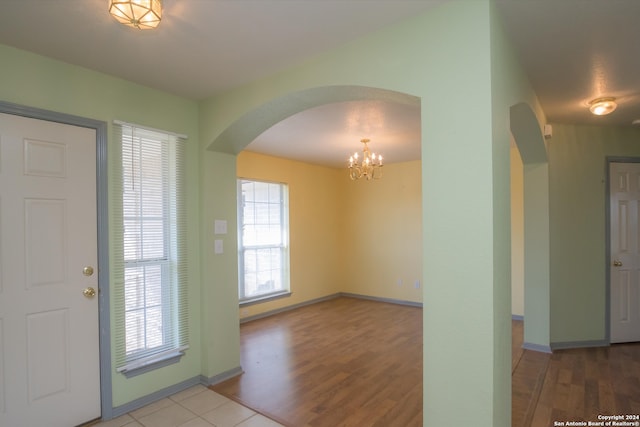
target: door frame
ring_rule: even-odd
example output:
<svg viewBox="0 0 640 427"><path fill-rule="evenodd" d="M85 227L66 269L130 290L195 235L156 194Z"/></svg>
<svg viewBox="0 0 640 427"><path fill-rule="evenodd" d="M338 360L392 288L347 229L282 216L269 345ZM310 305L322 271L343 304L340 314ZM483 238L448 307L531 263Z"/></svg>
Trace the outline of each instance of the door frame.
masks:
<svg viewBox="0 0 640 427"><path fill-rule="evenodd" d="M96 133L96 185L97 207L97 231L98 278L99 342L100 386L101 419L111 419L113 415L111 365L110 316L110 310L108 234L108 204L107 181L107 122L47 110L0 101L0 112L30 118L93 129Z"/></svg>
<svg viewBox="0 0 640 427"><path fill-rule="evenodd" d="M605 302L605 342L609 345L611 345L611 260L611 195L610 188L611 184L610 169L611 163L640 163L640 157L607 156L605 159L606 165L606 176L605 217L605 246L606 250L605 257L605 273L606 277Z"/></svg>

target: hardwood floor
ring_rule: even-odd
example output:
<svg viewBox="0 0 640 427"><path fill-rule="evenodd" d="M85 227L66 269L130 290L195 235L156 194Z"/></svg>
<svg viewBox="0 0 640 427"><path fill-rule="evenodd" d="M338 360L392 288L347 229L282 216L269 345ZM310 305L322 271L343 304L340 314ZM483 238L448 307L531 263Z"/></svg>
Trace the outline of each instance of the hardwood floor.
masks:
<svg viewBox="0 0 640 427"><path fill-rule="evenodd" d="M422 309L353 298L336 298L241 325L241 361L244 374L211 387L215 391L268 416L282 424L293 427L325 427L352 426L409 427L422 425ZM552 427L554 421L597 421L597 414L640 414L640 344L618 345L605 348L558 351L552 355L522 349L522 321L513 321L512 360L512 427Z"/></svg>
<svg viewBox="0 0 640 427"><path fill-rule="evenodd" d="M313 426L368 426L401 427L422 426L422 309L351 298L337 298L241 325L241 362L245 374L212 387L216 391L250 407L286 425L294 427Z"/></svg>
<svg viewBox="0 0 640 427"><path fill-rule="evenodd" d="M631 415L640 416L640 343L633 344L616 344L609 347L557 351L549 357L548 366L540 394L532 418L531 427L551 426L556 421L598 421L598 415ZM636 418L631 421L639 423L627 425L640 425L640 419Z"/></svg>
<svg viewBox="0 0 640 427"><path fill-rule="evenodd" d="M606 347L559 350L549 354L520 349L522 342L522 322L514 322L513 334L512 427L548 427L560 423L570 421L599 422L598 415L625 415L640 416L640 343L617 344ZM631 421L640 423L640 418Z"/></svg>

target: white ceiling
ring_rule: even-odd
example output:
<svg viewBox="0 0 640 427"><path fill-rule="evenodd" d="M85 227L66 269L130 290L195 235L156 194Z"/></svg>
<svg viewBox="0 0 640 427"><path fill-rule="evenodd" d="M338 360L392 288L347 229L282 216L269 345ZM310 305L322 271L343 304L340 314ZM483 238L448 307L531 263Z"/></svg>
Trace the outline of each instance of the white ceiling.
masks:
<svg viewBox="0 0 640 427"><path fill-rule="evenodd" d="M202 99L284 69L311 56L333 48L343 43L427 9L443 0L222 0L164 0L163 20L155 31L140 31L119 24L108 13L109 0L0 0L0 42L96 70L192 99Z"/></svg>
<svg viewBox="0 0 640 427"><path fill-rule="evenodd" d="M288 158L294 158L301 161L340 168L347 165L349 156L354 152L362 149L361 139L365 138L369 139L369 148L373 153L382 154L384 163L395 163L419 159L421 152L421 122L419 106L381 101L352 101L324 105L300 112L278 123L263 133L250 144L248 150Z"/></svg>
<svg viewBox="0 0 640 427"><path fill-rule="evenodd" d="M550 122L613 125L631 125L632 120L640 118L640 24L640 0L496 0L503 19L504 25ZM609 116L592 116L587 109L589 100L605 96L617 97L618 109Z"/></svg>
<svg viewBox="0 0 640 427"><path fill-rule="evenodd" d="M107 14L108 0L0 0L0 43L31 51L192 99L202 99L275 72L355 38L450 0L165 0L163 21L157 30L146 32L125 28ZM550 121L557 122L627 125L640 116L640 57L637 44L640 40L640 0L495 0L508 34ZM352 146L356 150L362 137L371 138L370 149L383 153L388 163L420 158L420 130L419 107L369 101L332 104L302 112L276 125L257 138L250 148L275 155L339 167L349 155L336 147ZM618 97L620 104L617 111L607 117L595 117L587 114L586 105L590 99L604 95Z"/></svg>

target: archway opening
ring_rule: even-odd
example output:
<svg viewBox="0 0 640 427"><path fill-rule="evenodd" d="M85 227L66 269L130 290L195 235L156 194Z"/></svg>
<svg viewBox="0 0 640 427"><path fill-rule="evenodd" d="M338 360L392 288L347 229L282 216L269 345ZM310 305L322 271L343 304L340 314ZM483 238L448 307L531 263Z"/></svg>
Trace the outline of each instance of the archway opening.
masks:
<svg viewBox="0 0 640 427"><path fill-rule="evenodd" d="M519 103L510 107L510 129L522 161L523 169L524 261L524 348L537 351L550 352L550 292L549 205L549 169L546 147L539 123L531 107L525 103Z"/></svg>

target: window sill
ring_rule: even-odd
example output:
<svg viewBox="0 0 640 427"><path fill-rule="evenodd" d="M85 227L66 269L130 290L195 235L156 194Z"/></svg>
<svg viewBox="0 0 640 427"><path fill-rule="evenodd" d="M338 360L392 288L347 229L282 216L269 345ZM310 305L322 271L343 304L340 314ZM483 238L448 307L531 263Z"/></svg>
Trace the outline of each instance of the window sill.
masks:
<svg viewBox="0 0 640 427"><path fill-rule="evenodd" d="M270 294L254 298L240 301L239 306L244 307L256 304L262 303L279 299L289 297L293 294L289 291L277 292L279 293Z"/></svg>
<svg viewBox="0 0 640 427"><path fill-rule="evenodd" d="M185 351L188 347L177 349L177 350L165 353L149 360L139 362L135 362L118 369L116 370L127 378L131 378L154 370L174 364L179 362L181 358L185 355Z"/></svg>

